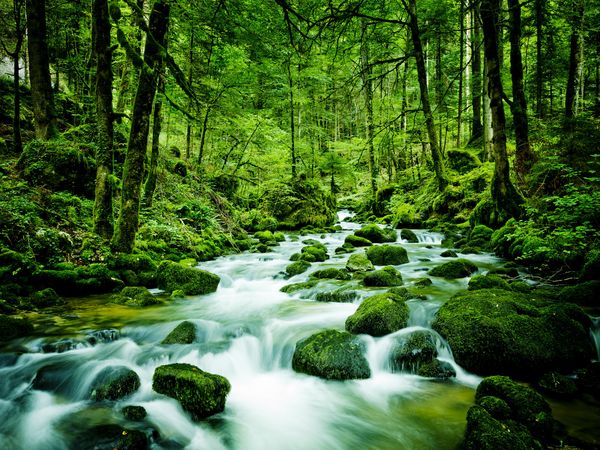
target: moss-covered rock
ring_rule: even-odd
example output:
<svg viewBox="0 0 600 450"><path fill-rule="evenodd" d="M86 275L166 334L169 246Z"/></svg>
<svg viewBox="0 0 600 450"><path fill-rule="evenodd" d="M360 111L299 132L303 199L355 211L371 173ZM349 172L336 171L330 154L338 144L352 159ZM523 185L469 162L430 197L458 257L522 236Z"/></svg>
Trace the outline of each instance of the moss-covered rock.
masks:
<svg viewBox="0 0 600 450"><path fill-rule="evenodd" d="M463 278L475 273L478 269L474 263L465 259L459 258L460 259L453 260L435 267L429 271L429 275L434 276L452 279L457 278Z"/></svg>
<svg viewBox="0 0 600 450"><path fill-rule="evenodd" d="M317 285L318 280L309 280L305 282L294 283L283 286L279 291L290 294L303 290L310 289Z"/></svg>
<svg viewBox="0 0 600 450"><path fill-rule="evenodd" d="M401 336L397 339L397 343L393 348L390 354L390 360L393 371L407 371L413 373L417 371L419 367L432 361L438 354L434 337L432 333L427 331L416 331L406 336Z"/></svg>
<svg viewBox="0 0 600 450"><path fill-rule="evenodd" d="M365 348L363 343L350 333L333 330L325 330L299 341L296 345L292 361L292 367L295 371L331 380L365 379L371 376L369 365L364 355Z"/></svg>
<svg viewBox="0 0 600 450"><path fill-rule="evenodd" d="M368 239L354 235L348 235L345 239L344 243L345 247L346 245L354 247L367 247L373 245L373 243Z"/></svg>
<svg viewBox="0 0 600 450"><path fill-rule="evenodd" d="M409 261L406 249L397 245L378 245L367 248L367 258L375 265L398 265L408 263Z"/></svg>
<svg viewBox="0 0 600 450"><path fill-rule="evenodd" d="M196 328L194 324L188 321L183 321L166 336L161 343L164 344L191 344L196 338Z"/></svg>
<svg viewBox="0 0 600 450"><path fill-rule="evenodd" d="M322 245L307 245L301 249L301 253L298 259L310 262L323 262L329 258L326 248Z"/></svg>
<svg viewBox="0 0 600 450"><path fill-rule="evenodd" d="M571 286L567 286L562 289L560 293L560 298L567 302L575 303L584 306L596 306L600 305L599 297L600 299L600 280L594 280L592 281L582 282Z"/></svg>
<svg viewBox="0 0 600 450"><path fill-rule="evenodd" d="M50 288L47 288L36 292L31 295L30 300L32 305L38 308L43 308L57 306L63 304L64 302L58 295L54 289Z"/></svg>
<svg viewBox="0 0 600 450"><path fill-rule="evenodd" d="M458 257L457 253L451 250L445 250L439 255L442 257L454 258Z"/></svg>
<svg viewBox="0 0 600 450"><path fill-rule="evenodd" d="M292 276L300 274L305 272L311 265L312 264L308 262L303 260L300 260L293 262L287 266L285 270L288 276Z"/></svg>
<svg viewBox="0 0 600 450"><path fill-rule="evenodd" d="M351 255L350 256L346 264L346 269L351 272L365 272L374 270L374 266L365 253L356 253Z"/></svg>
<svg viewBox="0 0 600 450"><path fill-rule="evenodd" d="M375 224L371 224L365 226L360 229L355 231L355 236L361 237L368 240L373 243L395 242L397 238L397 233L394 229L388 228L381 228Z"/></svg>
<svg viewBox="0 0 600 450"><path fill-rule="evenodd" d="M440 379L444 380L456 376L456 372L450 363L436 359L431 360L431 361L420 366L417 371L417 375L429 378L433 378Z"/></svg>
<svg viewBox="0 0 600 450"><path fill-rule="evenodd" d="M489 249L491 239L494 231L490 228L484 225L476 225L470 232L468 235L468 239L467 241L469 246L474 248Z"/></svg>
<svg viewBox="0 0 600 450"><path fill-rule="evenodd" d="M430 278L424 277L420 278L419 278L413 281L413 285L416 287L420 288L427 287L433 284L433 282Z"/></svg>
<svg viewBox="0 0 600 450"><path fill-rule="evenodd" d="M134 421L138 422L143 420L147 415L146 409L143 406L129 405L122 408L121 412L127 420Z"/></svg>
<svg viewBox="0 0 600 450"><path fill-rule="evenodd" d="M8 317L4 315L0 315L0 341L6 341L20 337L27 336L33 332L33 327L31 323L27 320L13 317Z"/></svg>
<svg viewBox="0 0 600 450"><path fill-rule="evenodd" d="M561 374L557 372L548 372L540 377L537 384L540 390L557 396L566 397L570 397L577 393L577 387L575 382L573 379Z"/></svg>
<svg viewBox="0 0 600 450"><path fill-rule="evenodd" d="M263 230L265 231L259 231L254 234L254 237L258 240L263 244L265 244L269 245L269 243L276 242L275 236L274 235L272 231L268 230Z"/></svg>
<svg viewBox="0 0 600 450"><path fill-rule="evenodd" d="M121 290L121 292L112 296L111 301L117 304L122 304L128 306L142 307L156 305L161 303L161 301L150 293L147 288L136 286L127 286Z"/></svg>
<svg viewBox="0 0 600 450"><path fill-rule="evenodd" d="M469 152L470 151L456 149L452 149L447 151L447 159L449 167L456 171L460 174L465 174L475 169L481 165L481 163L477 157Z"/></svg>
<svg viewBox="0 0 600 450"><path fill-rule="evenodd" d="M205 418L223 411L225 406L226 398L231 388L229 381L224 377L203 371L197 367L189 364L168 364L156 368L153 377L153 389L157 392L176 399L186 411L190 412L193 418L197 420Z"/></svg>
<svg viewBox="0 0 600 450"><path fill-rule="evenodd" d="M91 386L91 390L90 395L93 400L98 401L108 400L113 401L118 400L131 394L137 390L140 386L140 379L136 372L124 366L111 366L104 369L96 376Z"/></svg>
<svg viewBox="0 0 600 450"><path fill-rule="evenodd" d="M94 426L83 431L73 430L73 447L83 449L106 450L116 449L121 450L145 450L149 449L149 440L145 433L139 430L129 429L125 429L117 425L104 425Z"/></svg>
<svg viewBox="0 0 600 450"><path fill-rule="evenodd" d="M474 275L469 281L468 286L468 290L491 289L497 289L512 290L508 283L504 279L497 275L491 275L487 274L485 275Z"/></svg>
<svg viewBox="0 0 600 450"><path fill-rule="evenodd" d="M210 293L216 291L220 280L218 276L209 272L198 269L184 267L172 261L163 261L158 268L158 273L157 282L159 288L169 292L176 290L181 290L187 295L200 295Z"/></svg>
<svg viewBox="0 0 600 450"><path fill-rule="evenodd" d="M354 334L368 334L374 336L382 336L399 330L407 326L409 310L403 298L395 294L387 292L370 297L364 300L354 314L348 317L345 323L346 330Z"/></svg>
<svg viewBox="0 0 600 450"><path fill-rule="evenodd" d="M410 243L419 243L417 235L412 231L413 230L408 229L402 229L400 233L400 238Z"/></svg>
<svg viewBox="0 0 600 450"><path fill-rule="evenodd" d="M323 279L350 280L351 276L348 271L344 269L330 268L319 270L310 274L310 278Z"/></svg>
<svg viewBox="0 0 600 450"><path fill-rule="evenodd" d="M471 407L467 414L467 424L463 446L464 450L526 450L537 449L541 450L539 443L535 443L525 427L515 422L511 422L505 423L494 418L481 406L476 405Z"/></svg>
<svg viewBox="0 0 600 450"><path fill-rule="evenodd" d="M386 287L401 286L403 283L402 277L400 272L391 266L387 266L382 269L367 273L363 280L364 285L368 287Z"/></svg>
<svg viewBox="0 0 600 450"><path fill-rule="evenodd" d="M135 286L156 287L156 275L157 265L147 254L114 254L109 256L106 260L107 268L117 273L120 278L124 281L126 285Z"/></svg>
<svg viewBox="0 0 600 450"><path fill-rule="evenodd" d="M348 303L352 302L357 299L359 295L356 291L350 290L346 288L342 288L333 291L323 292L318 292L316 296L315 295L315 300L321 302L329 302Z"/></svg>
<svg viewBox="0 0 600 450"><path fill-rule="evenodd" d="M66 296L82 296L102 293L113 292L122 288L124 284L118 277L117 273L108 269L105 264L96 263L85 266L75 267L77 268L38 270L33 275L33 284L40 287L48 287L54 289L59 295Z"/></svg>
<svg viewBox="0 0 600 450"><path fill-rule="evenodd" d="M495 289L483 289L457 294L441 307L432 325L449 343L457 363L468 370L482 375L493 374L507 374L527 379L552 370L570 371L585 364L594 354L588 334L589 319L581 309L575 305L549 302L534 295Z"/></svg>

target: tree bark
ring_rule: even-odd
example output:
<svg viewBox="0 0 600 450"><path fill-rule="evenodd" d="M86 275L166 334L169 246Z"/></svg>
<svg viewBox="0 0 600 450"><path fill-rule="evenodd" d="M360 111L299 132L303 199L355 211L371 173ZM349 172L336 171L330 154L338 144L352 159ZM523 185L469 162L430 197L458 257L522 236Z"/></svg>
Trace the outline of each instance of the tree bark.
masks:
<svg viewBox="0 0 600 450"><path fill-rule="evenodd" d="M365 136L368 152L368 160L370 179L371 196L373 208L376 208L377 176L377 170L375 164L375 152L373 140L374 136L373 101L373 92L371 76L371 71L369 67L369 47L367 39L367 25L364 19L361 22L361 36L360 57L361 65L360 63L361 76L365 101L366 115Z"/></svg>
<svg viewBox="0 0 600 450"><path fill-rule="evenodd" d="M472 35L472 111L472 128L471 137L469 143L475 142L483 137L483 128L481 116L482 106L482 84L481 61L481 37L478 1L474 0L472 4L473 30Z"/></svg>
<svg viewBox="0 0 600 450"><path fill-rule="evenodd" d="M581 51L583 44L583 33L582 33L584 13L584 0L574 0L573 5L572 30L570 41L570 51L569 70L565 98L565 116L572 119L576 114L576 108L577 92L579 87L582 62Z"/></svg>
<svg viewBox="0 0 600 450"><path fill-rule="evenodd" d="M190 44L188 64L189 64L188 77L188 83L191 88L193 84L193 74L194 52L194 33L192 28L190 32ZM192 137L192 130L191 121L188 117L187 121L186 132L186 160L189 161L191 157ZM188 108L191 109L192 99L190 98L188 102Z"/></svg>
<svg viewBox="0 0 600 450"><path fill-rule="evenodd" d="M158 0L154 3L149 22L149 34L146 40L144 55L144 66L140 72L133 112L127 153L124 164L120 213L117 222L112 242L113 250L128 253L133 250L139 219L140 194L144 171L144 162L146 155L149 126L149 118L152 108L158 77L158 71L162 58L161 53L164 47L165 37L169 19L169 6L166 0Z"/></svg>
<svg viewBox="0 0 600 450"><path fill-rule="evenodd" d="M96 65L96 84L95 88L97 133L97 142L96 161L97 165L94 212L94 232L107 239L111 239L113 232L113 218L112 189L110 180L113 170L113 122L114 118L112 102L113 98L112 91L113 74L112 69L111 30L107 0L94 0L93 5L94 49Z"/></svg>
<svg viewBox="0 0 600 450"><path fill-rule="evenodd" d="M13 0L13 15L15 23L16 40L14 52L8 54L13 60L13 80L14 100L13 123L13 151L19 155L22 151L22 143L21 122L20 118L21 110L20 87L20 75L19 71L20 67L19 62L20 57L25 34L25 30L22 23L22 13L24 5L24 0Z"/></svg>
<svg viewBox="0 0 600 450"><path fill-rule="evenodd" d="M149 165L148 173L144 187L143 201L142 202L144 207L148 208L152 207L154 193L156 188L158 160L160 147L160 139L162 120L162 112L163 96L165 88L164 76L161 75L158 83L158 95L154 105L152 129L152 138L150 164Z"/></svg>
<svg viewBox="0 0 600 450"><path fill-rule="evenodd" d="M429 100L429 95L427 83L427 75L424 58L418 23L416 5L416 0L408 0L408 3L404 0L402 0L409 15L411 35L416 62L422 107L425 117L434 170L440 191L442 191L446 188L448 181L445 175L444 166L436 134L436 130L432 112Z"/></svg>
<svg viewBox="0 0 600 450"><path fill-rule="evenodd" d="M296 159L295 144L295 118L294 101L293 80L291 70L291 55L287 61L287 66L286 64L288 81L289 97L290 119L290 127L291 141L290 145L291 155L291 172L292 180L295 180L297 175Z"/></svg>
<svg viewBox="0 0 600 450"><path fill-rule="evenodd" d="M461 146L462 111L463 105L463 95L464 55L465 28L464 24L465 18L465 6L464 4L465 0L460 0L460 8L459 19L460 23L459 54L459 68L460 72L459 75L458 94L457 117L457 147Z"/></svg>
<svg viewBox="0 0 600 450"><path fill-rule="evenodd" d="M544 115L543 101L544 85L544 73L545 65L543 51L543 29L545 17L545 0L535 0L535 15L536 37L536 116L541 119Z"/></svg>
<svg viewBox="0 0 600 450"><path fill-rule="evenodd" d="M493 132L493 154L495 162L495 168L492 180L491 192L493 207L487 222L494 227L500 225L511 217L518 217L521 212L522 199L512 184L509 175L509 163L506 148L505 117L502 94L503 90L500 71L500 63L498 51L498 15L501 5L501 0L482 0L481 7L482 26L484 37L484 52L487 69L487 76L486 80L490 97L490 104Z"/></svg>
<svg viewBox="0 0 600 450"><path fill-rule="evenodd" d="M54 138L58 133L54 104L54 100L50 76L48 46L46 31L46 23L45 0L27 0L26 7L28 38L29 68L36 137L43 140Z"/></svg>
<svg viewBox="0 0 600 450"><path fill-rule="evenodd" d="M521 8L519 0L509 0L510 16L510 41L511 47L510 54L513 102L511 104L516 142L515 169L517 175L517 179L520 184L524 184L524 178L529 173L536 158L530 146L528 131L528 125L527 104L524 89L522 56L520 47L521 41Z"/></svg>

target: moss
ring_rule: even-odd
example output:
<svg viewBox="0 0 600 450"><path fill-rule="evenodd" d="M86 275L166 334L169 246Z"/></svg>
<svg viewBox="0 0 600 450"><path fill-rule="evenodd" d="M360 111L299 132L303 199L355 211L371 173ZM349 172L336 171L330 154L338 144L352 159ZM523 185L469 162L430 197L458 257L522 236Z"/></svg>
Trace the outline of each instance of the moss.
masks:
<svg viewBox="0 0 600 450"><path fill-rule="evenodd" d="M470 232L468 236L468 245L472 248L479 248L487 250L490 246L490 242L493 234L493 230L485 225L476 225Z"/></svg>
<svg viewBox="0 0 600 450"><path fill-rule="evenodd" d="M413 281L413 285L420 288L427 287L433 284L432 280L430 278L424 277L423 278L419 278Z"/></svg>
<svg viewBox="0 0 600 450"><path fill-rule="evenodd" d="M456 171L460 174L465 174L475 169L482 165L478 157L465 150L453 149L447 151L447 158L448 164L450 168Z"/></svg>
<svg viewBox="0 0 600 450"><path fill-rule="evenodd" d="M495 419L481 406L472 406L467 413L467 425L465 433L465 438L463 446L464 450L526 450L537 449L541 450L541 446L535 444L526 429L518 424L514 423L507 424Z"/></svg>
<svg viewBox="0 0 600 450"><path fill-rule="evenodd" d="M348 280L350 280L351 277L349 273L344 269L330 268L319 270L310 274L310 278L325 279Z"/></svg>
<svg viewBox="0 0 600 450"><path fill-rule="evenodd" d="M108 269L105 264L91 264L87 266L81 266L71 270L38 270L33 276L33 284L42 287L49 287L55 290L59 295L66 296L79 296L111 292L122 288L124 283L119 279L117 273Z"/></svg>
<svg viewBox="0 0 600 450"><path fill-rule="evenodd" d="M569 371L582 365L592 357L593 351L588 334L589 320L580 308L571 304L553 303L533 295L495 289L483 289L457 294L440 308L432 325L449 343L456 361L467 370L483 375L494 374L507 374L526 379L537 376L551 370Z"/></svg>
<svg viewBox="0 0 600 450"><path fill-rule="evenodd" d="M468 260L459 258L455 260L445 263L430 270L428 275L446 278L463 278L468 276L477 271L478 269L476 265Z"/></svg>
<svg viewBox="0 0 600 450"><path fill-rule="evenodd" d="M327 254L326 248L323 246L308 245L301 249L301 253L299 258L308 262L322 262L328 259L329 257Z"/></svg>
<svg viewBox="0 0 600 450"><path fill-rule="evenodd" d="M502 267L500 268L495 268L488 271L488 275L498 275L511 278L515 278L519 276L518 268L514 267Z"/></svg>
<svg viewBox="0 0 600 450"><path fill-rule="evenodd" d="M169 298L172 299L181 299L185 298L185 294L184 291L180 290L174 290L171 294Z"/></svg>
<svg viewBox="0 0 600 450"><path fill-rule="evenodd" d="M364 345L355 337L349 333L335 330L325 330L297 342L292 361L292 367L295 371L332 380L364 379L371 377L370 369L367 361L363 354L365 350Z"/></svg>
<svg viewBox="0 0 600 450"><path fill-rule="evenodd" d="M203 371L197 367L189 364L170 364L157 367L153 376L153 389L157 392L176 399L186 411L190 412L195 420L202 419L224 411L226 398L231 388L229 381L224 377Z"/></svg>
<svg viewBox="0 0 600 450"><path fill-rule="evenodd" d="M513 281L512 280L509 284L510 289L516 292L525 293L529 293L532 289L532 287L527 283L523 281L517 280Z"/></svg>
<svg viewBox="0 0 600 450"><path fill-rule="evenodd" d="M439 255L442 257L454 258L458 257L457 253L451 250L446 250Z"/></svg>
<svg viewBox="0 0 600 450"><path fill-rule="evenodd" d="M511 409L509 405L503 400L497 397L493 396L482 396L477 401L478 405L482 407L494 418L498 420L506 420L511 418Z"/></svg>
<svg viewBox="0 0 600 450"><path fill-rule="evenodd" d="M348 303L352 302L358 298L358 294L356 291L345 289L347 288L342 288L334 291L324 292L318 292L315 298L316 301L323 302L331 302Z"/></svg>
<svg viewBox="0 0 600 450"><path fill-rule="evenodd" d="M406 336L401 336L397 339L398 343L393 348L390 354L390 359L393 371L406 371L414 373L421 366L432 361L437 355L436 343L434 337L431 332L423 331L416 331Z"/></svg>
<svg viewBox="0 0 600 450"><path fill-rule="evenodd" d="M344 246L361 247L365 247L373 245L373 243L368 239L354 235L349 235L345 238L344 245Z"/></svg>
<svg viewBox="0 0 600 450"><path fill-rule="evenodd" d="M301 290L310 289L317 285L318 281L319 280L308 280L310 281L289 284L284 286L280 289L280 291L286 293L291 294Z"/></svg>
<svg viewBox="0 0 600 450"><path fill-rule="evenodd" d="M31 303L38 308L42 308L56 306L63 304L64 302L52 288L48 288L35 292L30 298Z"/></svg>
<svg viewBox="0 0 600 450"><path fill-rule="evenodd" d="M367 251L367 258L375 265L397 265L404 264L409 262L407 252L403 247L396 245L379 245L370 247Z"/></svg>
<svg viewBox="0 0 600 450"><path fill-rule="evenodd" d="M345 325L347 331L356 334L369 334L373 336L382 336L399 330L407 326L409 310L403 298L395 294L389 292L369 297L363 301L355 313L347 318Z"/></svg>
<svg viewBox="0 0 600 450"><path fill-rule="evenodd" d="M362 253L357 253L350 255L346 264L346 269L351 272L366 272L374 270L374 267L372 263L369 259L366 254Z"/></svg>
<svg viewBox="0 0 600 450"><path fill-rule="evenodd" d="M111 301L114 303L123 305L140 307L150 306L163 303L159 299L154 296L144 287L129 286L122 289L120 293L116 294L111 297Z"/></svg>
<svg viewBox="0 0 600 450"><path fill-rule="evenodd" d="M127 420L134 421L138 422L143 420L147 415L146 409L141 406L129 405L122 408L121 412Z"/></svg>
<svg viewBox="0 0 600 450"><path fill-rule="evenodd" d="M293 262L287 266L285 270L288 276L292 276L300 274L305 272L312 265L308 262L303 260L299 260L294 262Z"/></svg>
<svg viewBox="0 0 600 450"><path fill-rule="evenodd" d="M499 276L486 274L487 275L476 275L472 277L469 281L468 286L468 290L472 291L480 289L488 289L492 288L497 289L511 290L511 288L507 282Z"/></svg>
<svg viewBox="0 0 600 450"><path fill-rule="evenodd" d="M436 359L435 359L419 367L417 371L417 375L429 378L443 379L447 379L456 376L456 372L450 363Z"/></svg>
<svg viewBox="0 0 600 450"><path fill-rule="evenodd" d="M194 324L188 321L183 321L165 337L161 343L166 345L177 344L191 344L196 338L196 328Z"/></svg>
<svg viewBox="0 0 600 450"><path fill-rule="evenodd" d="M363 280L364 286L375 287L386 287L401 286L403 282L401 275L401 273L391 266L387 266L382 269L367 273Z"/></svg>
<svg viewBox="0 0 600 450"><path fill-rule="evenodd" d="M560 292L560 298L567 302L575 303L584 306L597 306L600 304L599 300L600 284L600 280L595 280L579 283L572 286L565 286Z"/></svg>
<svg viewBox="0 0 600 450"><path fill-rule="evenodd" d="M397 238L397 234L395 230L390 228L380 228L378 225L372 224L365 226L358 230L356 230L354 234L359 237L366 239L373 243L395 242Z"/></svg>
<svg viewBox="0 0 600 450"><path fill-rule="evenodd" d="M92 399L98 401L109 400L113 401L118 400L131 394L140 388L140 379L136 372L124 366L116 366L114 367L108 367L104 369L97 375L92 383L91 391L90 395Z"/></svg>
<svg viewBox="0 0 600 450"><path fill-rule="evenodd" d="M547 393L562 397L571 397L577 393L577 387L575 382L573 379L561 374L557 372L548 372L539 379L537 383L539 389Z"/></svg>
<svg viewBox="0 0 600 450"><path fill-rule="evenodd" d="M184 267L171 261L163 261L158 268L158 275L157 282L159 288L169 292L176 290L181 290L187 295L200 295L210 293L216 291L220 280L218 276L209 272L198 269Z"/></svg>
<svg viewBox="0 0 600 450"><path fill-rule="evenodd" d="M275 232L274 234L273 232L273 239L277 242L284 242L285 240L285 236L283 233L279 232Z"/></svg>
<svg viewBox="0 0 600 450"><path fill-rule="evenodd" d="M412 230L408 229L402 229L400 233L400 238L410 243L419 243L418 238L414 232Z"/></svg>
<svg viewBox="0 0 600 450"><path fill-rule="evenodd" d="M33 326L28 320L0 315L0 341L6 341L20 337L27 336L33 332Z"/></svg>
<svg viewBox="0 0 600 450"><path fill-rule="evenodd" d="M258 239L261 243L266 244L269 242L274 242L275 240L274 235L271 231L267 230L263 231L259 231L254 234L255 239Z"/></svg>

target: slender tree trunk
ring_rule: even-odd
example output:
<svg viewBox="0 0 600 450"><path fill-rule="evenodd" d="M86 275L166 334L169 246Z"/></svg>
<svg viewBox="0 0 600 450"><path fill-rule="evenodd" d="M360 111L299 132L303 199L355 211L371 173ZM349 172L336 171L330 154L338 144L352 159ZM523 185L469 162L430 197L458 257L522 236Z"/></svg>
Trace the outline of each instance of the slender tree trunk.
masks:
<svg viewBox="0 0 600 450"><path fill-rule="evenodd" d="M144 64L139 76L139 82L135 99L127 153L123 170L123 183L120 212L112 242L113 249L120 252L129 253L133 250L139 219L140 194L144 171L144 162L146 155L149 126L149 118L152 108L158 76L158 70L162 58L160 45L164 47L165 37L169 19L169 6L167 0L158 0L154 3L149 22L149 31L150 35L146 40L144 55Z"/></svg>
<svg viewBox="0 0 600 450"><path fill-rule="evenodd" d="M295 180L297 175L296 159L295 144L295 122L294 99L294 91L293 80L291 70L291 55L288 59L286 68L287 68L288 87L289 89L290 127L291 141L290 145L291 155L291 172L292 180Z"/></svg>
<svg viewBox="0 0 600 450"><path fill-rule="evenodd" d="M572 31L570 42L570 55L568 79L565 97L565 116L570 119L576 115L576 107L577 91L579 87L582 62L581 51L583 44L583 35L582 31L584 14L584 0L574 0L573 8Z"/></svg>
<svg viewBox="0 0 600 450"><path fill-rule="evenodd" d="M459 54L459 71L460 69L459 78L458 94L457 117L457 147L461 147L462 116L463 100L463 96L464 54L465 28L464 24L465 20L465 0L460 0L460 32L459 45L460 49Z"/></svg>
<svg viewBox="0 0 600 450"><path fill-rule="evenodd" d="M543 101L544 83L544 73L545 65L543 51L543 29L545 17L545 0L535 0L535 15L536 37L536 116L541 119L544 115Z"/></svg>
<svg viewBox="0 0 600 450"><path fill-rule="evenodd" d="M524 185L524 178L529 172L536 158L529 144L527 105L523 84L523 71L522 56L520 48L521 38L521 8L519 0L509 0L510 16L510 37L511 49L510 54L513 101L511 105L516 141L516 146L515 169L519 183Z"/></svg>
<svg viewBox="0 0 600 450"><path fill-rule="evenodd" d="M144 207L150 208L152 207L153 197L156 187L157 179L157 172L160 144L160 139L162 119L162 113L161 113L165 88L164 76L159 74L158 90L158 94L155 101L153 115L152 134L151 155L147 178L145 183L142 203Z"/></svg>
<svg viewBox="0 0 600 450"><path fill-rule="evenodd" d="M97 142L96 161L97 165L94 212L94 232L107 239L111 239L113 232L113 220L112 189L110 180L113 170L113 127L112 84L113 80L112 65L111 30L107 0L94 0L92 17L94 29L94 49L96 64L96 84L95 88L97 133Z"/></svg>
<svg viewBox="0 0 600 450"><path fill-rule="evenodd" d="M13 55L13 78L14 100L13 132L13 149L15 153L20 154L22 151L22 141L21 126L20 113L21 115L20 87L19 60L23 38L21 33L19 34L15 48L15 51ZM17 29L19 29L19 24L17 24Z"/></svg>
<svg viewBox="0 0 600 450"><path fill-rule="evenodd" d="M472 129L470 143L476 142L483 137L482 112L482 82L481 59L481 36L479 12L478 1L474 0L472 6L473 25L472 40L472 112Z"/></svg>
<svg viewBox="0 0 600 450"><path fill-rule="evenodd" d="M365 135L368 151L368 159L370 178L371 195L373 208L377 208L375 203L377 188L377 170L375 164L375 152L373 140L374 136L373 101L373 95L371 75L371 71L369 67L369 47L367 39L367 25L365 20L361 20L361 30L362 34L360 52L361 62L360 66L361 70L361 75L363 87L363 91L365 98L366 116Z"/></svg>
<svg viewBox="0 0 600 450"><path fill-rule="evenodd" d="M45 0L27 0L26 5L28 37L29 69L31 84L31 91L35 124L36 138L44 140L54 138L58 133L49 65L48 45L46 31L46 23Z"/></svg>
<svg viewBox="0 0 600 450"><path fill-rule="evenodd" d="M188 83L190 87L192 87L193 81L194 46L194 38L193 27L190 32L190 42L189 57L188 61L189 65L188 76ZM186 134L186 160L190 160L191 156L192 138L192 128L190 119L188 117L187 121ZM191 109L191 97L188 103L188 108Z"/></svg>
<svg viewBox="0 0 600 450"><path fill-rule="evenodd" d="M207 105L204 117L203 124L200 141L199 148L198 162L198 166L201 166L203 160L204 154L205 144L208 127L209 119L211 110L211 106Z"/></svg>
<svg viewBox="0 0 600 450"><path fill-rule="evenodd" d="M417 17L416 0L408 0L408 3L404 2L406 8L409 14L411 34L413 45L420 89L421 101L426 122L434 169L439 188L442 191L447 187L448 181L445 175L444 168L444 164L439 147L434 120L429 100L429 94L427 84L427 76Z"/></svg>
<svg viewBox="0 0 600 450"><path fill-rule="evenodd" d="M500 70L500 60L498 52L498 16L502 0L482 0L481 7L482 26L484 37L484 52L487 69L487 76L486 80L490 97L490 106L492 118L493 136L493 153L495 164L495 168L492 180L491 192L493 205L488 221L490 225L497 226L502 224L511 217L518 217L521 212L522 199L510 181L509 170L509 165L506 147L505 118L502 95L503 91Z"/></svg>

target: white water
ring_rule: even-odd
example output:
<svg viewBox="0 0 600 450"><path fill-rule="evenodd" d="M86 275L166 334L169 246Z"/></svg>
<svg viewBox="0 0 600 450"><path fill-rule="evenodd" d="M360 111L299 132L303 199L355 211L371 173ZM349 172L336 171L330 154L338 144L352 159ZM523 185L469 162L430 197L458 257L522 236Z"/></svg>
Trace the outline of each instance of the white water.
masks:
<svg viewBox="0 0 600 450"><path fill-rule="evenodd" d="M322 283L316 290L289 295L278 291L285 284L306 280L310 272L326 267L344 267L348 255L334 256L334 251L358 225L347 221L348 213L339 216L344 231L333 234L308 236L284 242L271 253L235 255L204 263L200 267L222 276L217 292L205 296L185 299L159 309L140 310L140 319L148 315L145 320L122 328L119 339L101 342L95 345L82 344L62 353L40 353L40 339L23 343L30 350L15 361L0 365L0 413L0 448L33 450L79 448L76 433L92 425L114 423L126 427L136 426L123 418L118 411L124 406L132 404L144 406L149 414L140 429L149 432L156 429L159 437L153 439L153 448L225 449L311 449L393 448L398 449L454 448L463 432L465 414L480 378L466 372L455 363L447 343L436 333L436 343L439 359L450 363L458 373L455 379L441 383L408 373L392 373L388 354L397 337L418 330L429 329L438 307L454 293L465 288L468 280L436 280L433 285L422 290L428 300L409 300L409 327L382 338L362 336L373 377L359 381L333 382L293 372L290 362L296 342L324 328L343 329L346 318L354 312L363 298L379 291L356 287L360 295L355 303L319 303L311 299L318 290L338 288L336 283ZM175 400L155 393L151 388L153 371L161 364L185 362L228 378L232 386L224 412L212 420L194 423ZM132 368L141 378L141 388L130 397L115 404L90 402L89 395L94 377L104 368L116 365ZM442 235L418 230L419 244L402 244L408 251L410 262L399 267L407 286L443 260L439 255ZM297 252L308 238L318 239L327 246L331 259L312 266L307 273L285 280L282 275L292 253ZM161 346L160 341L182 320L192 321L198 329L198 342L191 345ZM55 371L51 390L34 389L31 383L40 369L49 367ZM482 271L492 267L499 261L489 255L472 255Z"/></svg>

